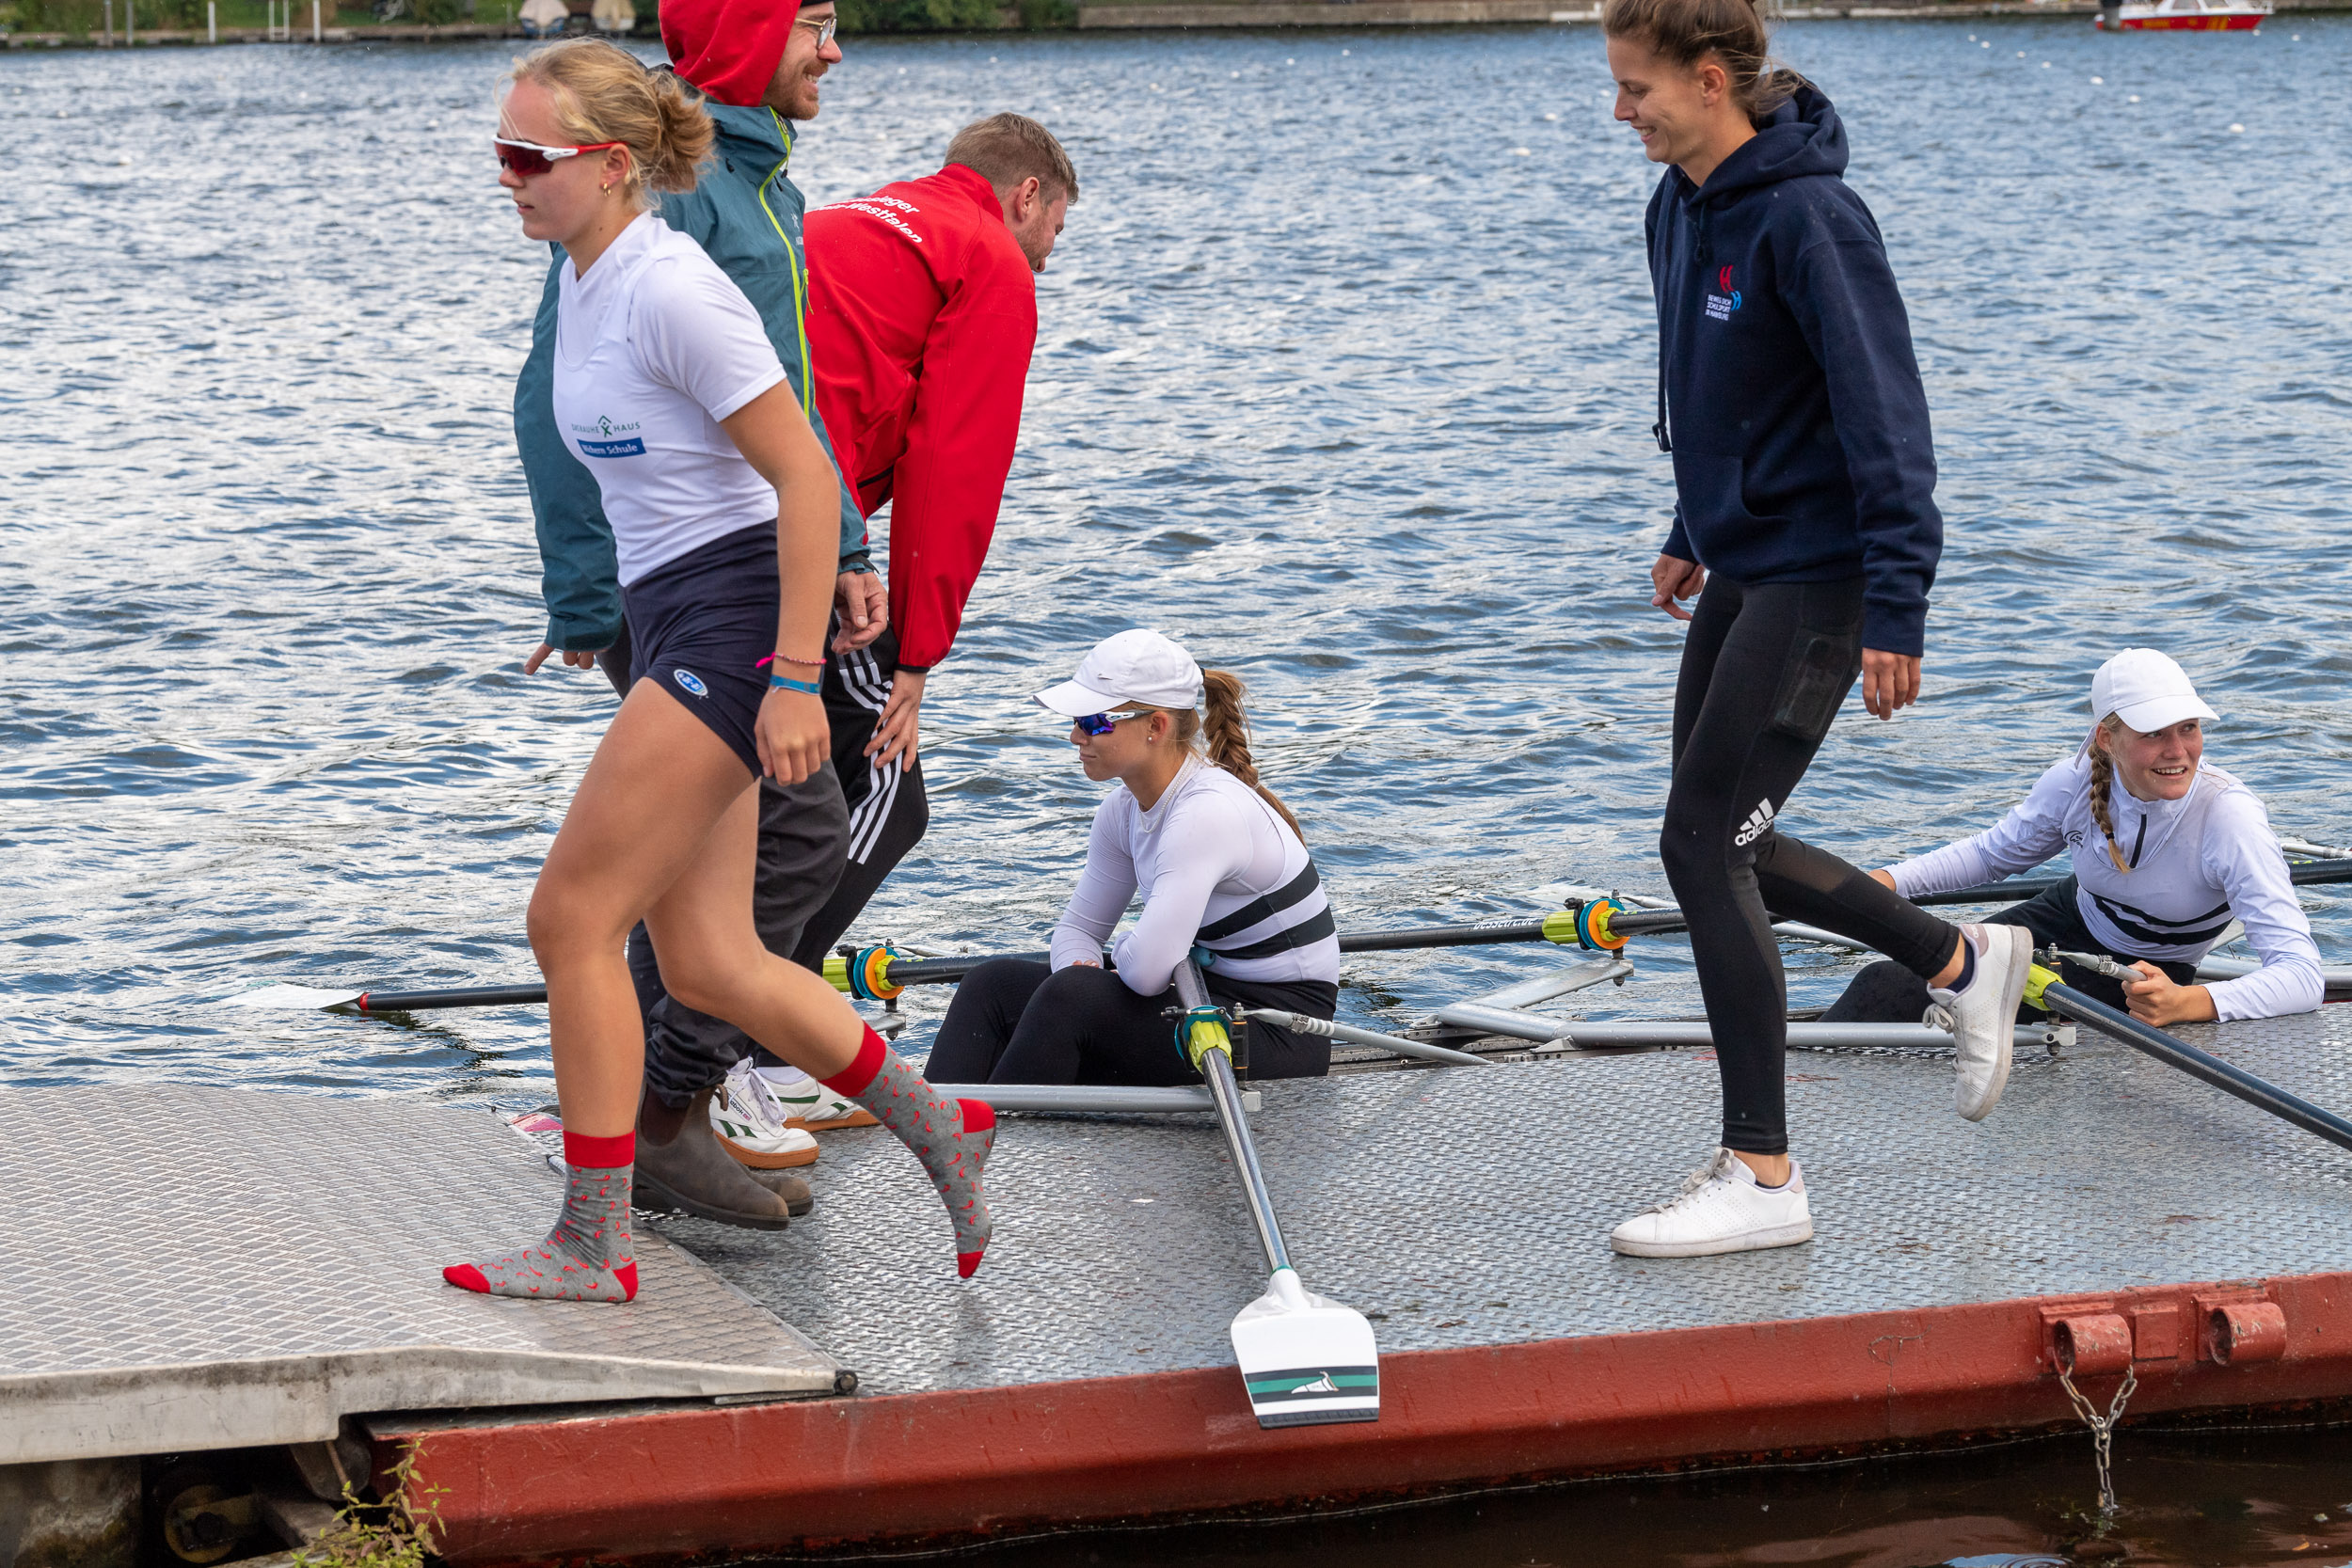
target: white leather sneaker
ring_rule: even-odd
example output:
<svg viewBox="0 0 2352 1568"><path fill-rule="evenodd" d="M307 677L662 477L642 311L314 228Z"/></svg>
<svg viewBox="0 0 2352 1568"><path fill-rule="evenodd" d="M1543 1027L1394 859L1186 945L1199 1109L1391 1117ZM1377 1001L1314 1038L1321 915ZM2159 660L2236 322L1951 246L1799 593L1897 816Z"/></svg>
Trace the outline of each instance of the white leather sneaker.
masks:
<svg viewBox="0 0 2352 1568"><path fill-rule="evenodd" d="M1750 1167L1728 1148L1719 1148L1712 1162L1690 1174L1677 1196L1621 1224L1611 1234L1611 1247L1619 1254L1649 1258L1695 1257L1787 1246L1810 1241L1813 1233L1802 1172L1792 1160L1789 1181L1779 1190L1761 1188Z"/></svg>
<svg viewBox="0 0 2352 1568"><path fill-rule="evenodd" d="M1973 983L1961 994L1931 987L1931 1003L1923 1019L1929 1026L1949 1031L1956 1044L1956 1110L1971 1122L1984 1118L2002 1097L2011 1068L2015 1017L2027 981L2033 953L2031 933L2022 927L1989 925L1963 927L1963 937L1973 934L1983 941Z"/></svg>
<svg viewBox="0 0 2352 1568"><path fill-rule="evenodd" d="M791 1129L814 1132L879 1126L878 1118L857 1103L834 1093L804 1073L789 1069L778 1069L774 1075L755 1067L755 1058L747 1057L738 1062L725 1082L737 1101L758 1100L775 1118Z"/></svg>
<svg viewBox="0 0 2352 1568"><path fill-rule="evenodd" d="M720 1144L743 1165L769 1172L814 1164L819 1156L817 1140L806 1131L789 1126L776 1105L759 1091L757 1074L732 1075L711 1098L707 1116Z"/></svg>

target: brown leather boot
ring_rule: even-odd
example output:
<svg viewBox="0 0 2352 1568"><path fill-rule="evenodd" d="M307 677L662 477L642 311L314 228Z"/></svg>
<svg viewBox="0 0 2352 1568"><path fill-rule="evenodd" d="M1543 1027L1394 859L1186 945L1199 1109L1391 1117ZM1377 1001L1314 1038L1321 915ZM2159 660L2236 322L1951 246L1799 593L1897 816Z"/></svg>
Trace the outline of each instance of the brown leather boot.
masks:
<svg viewBox="0 0 2352 1568"><path fill-rule="evenodd" d="M720 1146L709 1123L709 1102L714 1090L700 1091L683 1111L672 1111L647 1092L640 1101L634 1180L636 1206L651 1212L681 1212L720 1223L757 1229L785 1229L792 1213L787 1197L759 1183Z"/></svg>
<svg viewBox="0 0 2352 1568"><path fill-rule="evenodd" d="M745 1167L745 1174L757 1183L785 1200L791 1215L796 1218L804 1215L814 1210L813 1193L805 1180L787 1170Z"/></svg>

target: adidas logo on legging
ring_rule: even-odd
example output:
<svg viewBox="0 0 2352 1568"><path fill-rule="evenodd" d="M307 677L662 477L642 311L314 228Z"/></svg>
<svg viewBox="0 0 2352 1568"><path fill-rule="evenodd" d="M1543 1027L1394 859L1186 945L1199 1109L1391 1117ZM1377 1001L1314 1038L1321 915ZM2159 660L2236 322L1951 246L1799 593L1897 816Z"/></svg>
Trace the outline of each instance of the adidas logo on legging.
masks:
<svg viewBox="0 0 2352 1568"><path fill-rule="evenodd" d="M1773 807L1768 799L1761 801L1750 815L1736 836L1735 843L1737 847L1745 847L1771 830L1774 817Z"/></svg>

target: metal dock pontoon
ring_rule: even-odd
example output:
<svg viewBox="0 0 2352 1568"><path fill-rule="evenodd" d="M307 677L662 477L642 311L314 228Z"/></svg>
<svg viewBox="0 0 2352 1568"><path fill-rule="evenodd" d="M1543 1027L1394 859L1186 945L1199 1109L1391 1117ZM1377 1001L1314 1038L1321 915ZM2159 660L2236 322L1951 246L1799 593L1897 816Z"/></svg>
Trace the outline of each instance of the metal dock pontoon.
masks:
<svg viewBox="0 0 2352 1568"><path fill-rule="evenodd" d="M1673 1187L1712 1148L1716 1069L1703 1053L1677 1051L1267 1084L1254 1130L1295 1255L1319 1287L1375 1319L1384 1399L1378 1423L1263 1433L1249 1415L1224 1331L1261 1273L1245 1209L1207 1117L1009 1117L989 1171L998 1229L977 1279L956 1281L947 1222L912 1159L882 1130L824 1134L817 1212L778 1235L641 1217L642 1295L630 1307L486 1302L442 1287L438 1265L536 1234L559 1190L532 1150L484 1111L175 1089L0 1090L0 1163L15 1213L0 1251L16 1289L0 1307L0 1464L319 1440L354 1415L385 1465L416 1442L418 1484L437 1483L452 1561L798 1550L842 1540L925 1539L1715 1461L1849 1453L2076 1424L2053 1366L2053 1336L2071 1335L2088 1391L2104 1403L2126 1364L2139 1378L2128 1413L2322 1405L2352 1393L2352 1156L2089 1032L2056 1056L2023 1052L1999 1110L1975 1126L1954 1116L1947 1057L1871 1049L1793 1053L1789 1111L1818 1230L1809 1246L1705 1260L1622 1259L1606 1250L1608 1227ZM2323 1105L2352 1108L2352 1006L2292 1019L2175 1031Z"/></svg>

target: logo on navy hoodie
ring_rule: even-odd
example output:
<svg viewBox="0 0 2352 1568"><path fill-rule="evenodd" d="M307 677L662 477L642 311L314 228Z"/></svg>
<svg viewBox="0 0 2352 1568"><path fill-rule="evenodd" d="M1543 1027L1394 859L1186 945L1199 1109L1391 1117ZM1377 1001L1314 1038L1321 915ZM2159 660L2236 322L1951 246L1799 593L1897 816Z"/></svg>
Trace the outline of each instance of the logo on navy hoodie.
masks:
<svg viewBox="0 0 2352 1568"><path fill-rule="evenodd" d="M1734 267L1728 263L1720 269L1716 278L1723 293L1708 293L1706 300L1706 313L1709 319L1727 321L1732 313L1741 307L1741 295L1732 285Z"/></svg>

